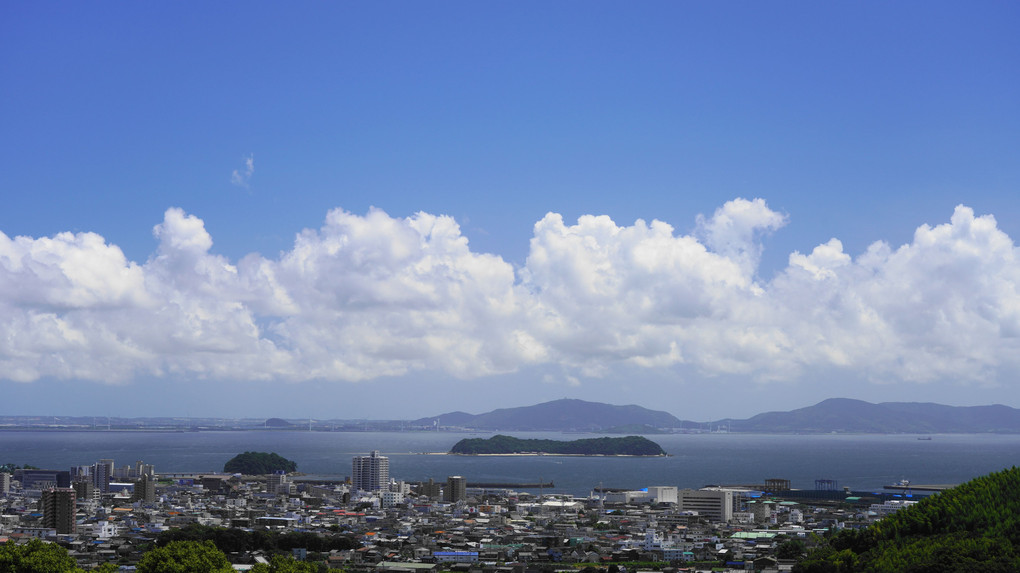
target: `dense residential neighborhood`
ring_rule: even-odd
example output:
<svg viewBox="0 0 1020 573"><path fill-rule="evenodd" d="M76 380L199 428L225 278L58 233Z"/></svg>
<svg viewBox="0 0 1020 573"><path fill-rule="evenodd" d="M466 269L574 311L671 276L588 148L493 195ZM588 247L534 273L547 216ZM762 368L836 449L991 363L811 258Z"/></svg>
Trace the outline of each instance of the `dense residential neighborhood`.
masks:
<svg viewBox="0 0 1020 573"><path fill-rule="evenodd" d="M320 570L375 571L410 571L445 570L519 573L595 567L625 570L728 570L781 571L791 569L796 559L830 529L860 527L914 502L897 499L864 498L827 487L814 491L791 491L787 480L769 479L758 485L716 486L695 490L652 484L638 491L593 491L588 497L467 486L469 477L445 476L415 484L389 479L386 457L376 452L353 458L351 478L333 482L306 480L299 474L160 474L144 462L117 468L111 458L69 470L20 469L0 475L0 542L26 543L35 538L62 545L85 570L110 562L129 572L153 544L172 539L214 539L236 569L242 572L281 553L315 564ZM228 528L232 535L220 535L221 528Z"/></svg>

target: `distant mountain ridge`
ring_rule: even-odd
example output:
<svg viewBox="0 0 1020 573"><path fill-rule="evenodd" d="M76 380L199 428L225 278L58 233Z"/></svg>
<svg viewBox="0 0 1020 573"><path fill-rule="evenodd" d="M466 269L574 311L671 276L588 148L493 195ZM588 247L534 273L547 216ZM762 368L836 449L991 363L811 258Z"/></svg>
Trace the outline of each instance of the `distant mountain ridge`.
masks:
<svg viewBox="0 0 1020 573"><path fill-rule="evenodd" d="M890 402L876 404L848 398L831 398L814 405L789 411L766 412L747 419L725 419L706 423L684 422L667 412L650 410L636 405L620 406L573 399L562 399L524 407L498 409L482 414L474 415L459 411L413 421L414 425L452 427L489 431L581 431L615 433L625 427L628 433L636 433L635 428L664 429L726 428L732 432L761 433L910 433L927 434L950 433L1020 433L1020 410L1002 405L959 407L932 403Z"/></svg>
<svg viewBox="0 0 1020 573"><path fill-rule="evenodd" d="M478 430L559 431L601 431L620 426L643 425L655 428L671 428L680 426L680 420L667 412L652 410L635 405L618 406L575 399L561 399L530 406L499 409L483 414L473 415L462 412L453 412L433 417L416 420L412 424L426 426L436 424L447 427L453 426Z"/></svg>
<svg viewBox="0 0 1020 573"><path fill-rule="evenodd" d="M1020 409L998 404L962 407L920 402L888 402L876 404L848 398L832 398L813 405L789 411L765 412L746 419L727 419L697 422L680 419L669 413L632 405L622 406L572 399L563 399L524 407L499 409L478 415L457 411L412 421L404 420L329 419L325 420L266 418L114 417L75 416L0 415L0 431L45 430L80 431L133 430L139 431L200 430L349 431L396 431L457 428L489 432L516 431L590 432L607 434L644 435L679 431L694 432L727 430L748 433L900 433L933 434L1001 433L1020 434Z"/></svg>
<svg viewBox="0 0 1020 573"><path fill-rule="evenodd" d="M762 413L745 420L720 420L712 424L728 426L730 431L759 433L765 432L784 433L794 432L807 433L848 432L857 433L1020 433L1020 410L1002 405L960 407L929 403L891 402L875 404L859 400L833 397L815 405L786 412L772 412Z"/></svg>

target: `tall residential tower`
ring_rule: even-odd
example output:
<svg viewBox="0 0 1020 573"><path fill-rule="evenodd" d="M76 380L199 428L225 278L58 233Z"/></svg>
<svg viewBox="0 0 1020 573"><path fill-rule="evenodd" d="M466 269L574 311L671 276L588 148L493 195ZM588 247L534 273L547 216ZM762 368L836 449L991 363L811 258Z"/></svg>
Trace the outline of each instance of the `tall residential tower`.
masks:
<svg viewBox="0 0 1020 573"><path fill-rule="evenodd" d="M447 483L444 493L444 501L453 502L464 500L467 498L466 493L466 479L461 476L448 476Z"/></svg>
<svg viewBox="0 0 1020 573"><path fill-rule="evenodd" d="M372 451L369 456L353 456L352 467L352 484L355 490L368 491L377 491L388 488L389 478L389 461L387 457L379 455L379 451Z"/></svg>
<svg viewBox="0 0 1020 573"><path fill-rule="evenodd" d="M76 532L76 497L75 490L70 488L52 488L41 491L41 505L43 512L43 526L55 529L57 534L70 534Z"/></svg>

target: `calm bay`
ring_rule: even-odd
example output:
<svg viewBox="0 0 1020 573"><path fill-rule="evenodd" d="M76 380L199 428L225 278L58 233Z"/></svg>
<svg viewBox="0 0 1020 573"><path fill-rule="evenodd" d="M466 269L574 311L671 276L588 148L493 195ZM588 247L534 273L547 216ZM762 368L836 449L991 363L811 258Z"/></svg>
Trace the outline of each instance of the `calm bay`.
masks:
<svg viewBox="0 0 1020 573"><path fill-rule="evenodd" d="M450 475L462 475L472 482L556 482L551 491L586 496L595 486L640 488L656 484L698 488L710 484L756 484L768 478L789 478L794 488L813 489L815 479L837 480L839 487L878 491L885 485L907 478L914 484L955 484L1020 463L1020 435L935 435L920 441L916 435L865 435L843 434L807 435L733 434L728 433L651 435L671 456L663 458L635 458L544 456L480 457L423 454L447 451L463 437L489 437L490 433L412 432L320 432L255 430L251 431L153 432L105 431L0 431L0 463L28 464L53 470L92 463L102 458L113 458L118 467L142 460L155 465L157 472L216 472L235 454L246 451L272 451L297 462L299 471L320 478L343 478L351 473L351 457L376 449L390 458L390 477L404 481L443 480ZM571 440L599 435L526 432L513 432L517 437Z"/></svg>

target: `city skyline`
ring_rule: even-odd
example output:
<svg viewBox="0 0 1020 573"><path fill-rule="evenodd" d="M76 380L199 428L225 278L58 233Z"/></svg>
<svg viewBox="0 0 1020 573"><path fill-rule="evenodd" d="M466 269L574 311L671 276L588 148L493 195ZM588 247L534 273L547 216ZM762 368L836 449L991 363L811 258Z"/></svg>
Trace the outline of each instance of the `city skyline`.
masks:
<svg viewBox="0 0 1020 573"><path fill-rule="evenodd" d="M841 6L620 3L277 6L228 2L214 6L24 5L8 7L0 24L0 144L0 395L0 414L404 419L458 410L476 413L567 397L663 410L685 419L718 419L807 406L828 398L1020 407L1020 268L1015 241L1020 235L1020 101L1018 6L1009 3L897 5L869 2Z"/></svg>

